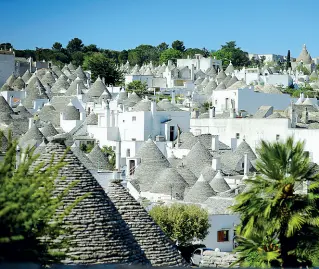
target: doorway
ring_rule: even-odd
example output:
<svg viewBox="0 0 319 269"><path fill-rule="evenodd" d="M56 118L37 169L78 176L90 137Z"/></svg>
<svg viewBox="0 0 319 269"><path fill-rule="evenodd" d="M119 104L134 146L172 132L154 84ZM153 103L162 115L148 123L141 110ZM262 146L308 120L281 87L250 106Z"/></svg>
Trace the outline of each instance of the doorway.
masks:
<svg viewBox="0 0 319 269"><path fill-rule="evenodd" d="M129 160L129 174L132 175L134 174L135 170L135 160Z"/></svg>
<svg viewBox="0 0 319 269"><path fill-rule="evenodd" d="M174 135L175 127L174 126L170 126L170 140L168 141L174 141L174 137L175 139Z"/></svg>

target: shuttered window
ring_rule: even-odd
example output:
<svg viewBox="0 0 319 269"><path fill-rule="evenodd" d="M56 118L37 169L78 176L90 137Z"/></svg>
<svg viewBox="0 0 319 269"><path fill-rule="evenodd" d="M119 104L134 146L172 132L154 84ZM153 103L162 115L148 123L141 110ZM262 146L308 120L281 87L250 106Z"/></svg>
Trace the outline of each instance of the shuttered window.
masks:
<svg viewBox="0 0 319 269"><path fill-rule="evenodd" d="M217 242L228 242L229 240L229 231L227 230L220 230L222 231L218 231L217 234Z"/></svg>

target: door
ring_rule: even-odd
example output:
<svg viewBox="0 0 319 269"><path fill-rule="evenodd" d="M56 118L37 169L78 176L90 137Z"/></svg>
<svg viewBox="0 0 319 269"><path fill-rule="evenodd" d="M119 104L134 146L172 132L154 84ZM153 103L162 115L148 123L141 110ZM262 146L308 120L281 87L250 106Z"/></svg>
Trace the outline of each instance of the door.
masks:
<svg viewBox="0 0 319 269"><path fill-rule="evenodd" d="M201 249L196 249L198 250L195 250L192 256L192 262L194 265L198 265L199 266L201 259Z"/></svg>
<svg viewBox="0 0 319 269"><path fill-rule="evenodd" d="M174 126L170 126L170 140L168 141L174 141L174 137L175 139L174 135L175 127Z"/></svg>
<svg viewBox="0 0 319 269"><path fill-rule="evenodd" d="M135 170L135 160L129 160L129 174L132 175L134 174Z"/></svg>

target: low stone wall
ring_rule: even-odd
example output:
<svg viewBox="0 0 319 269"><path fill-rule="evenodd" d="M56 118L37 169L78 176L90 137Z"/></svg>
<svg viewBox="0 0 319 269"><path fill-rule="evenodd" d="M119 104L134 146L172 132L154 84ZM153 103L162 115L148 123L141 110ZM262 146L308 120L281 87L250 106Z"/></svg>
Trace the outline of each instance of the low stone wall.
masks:
<svg viewBox="0 0 319 269"><path fill-rule="evenodd" d="M238 259L238 256L236 254L227 252L221 252L209 251L205 251L203 255L202 264L201 262L200 267L210 267L227 268L234 262ZM236 265L235 268L240 266Z"/></svg>

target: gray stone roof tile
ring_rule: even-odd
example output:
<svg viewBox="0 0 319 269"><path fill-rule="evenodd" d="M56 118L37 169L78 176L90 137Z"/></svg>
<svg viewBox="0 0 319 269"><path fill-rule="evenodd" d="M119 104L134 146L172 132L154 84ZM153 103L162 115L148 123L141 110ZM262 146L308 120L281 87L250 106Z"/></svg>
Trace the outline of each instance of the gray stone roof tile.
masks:
<svg viewBox="0 0 319 269"><path fill-rule="evenodd" d="M69 215L64 218L63 223L65 228L71 228L67 233L61 236L69 240L72 247L68 250L66 259L62 262L68 264L88 264L101 263L116 264L143 262L147 263L146 259L128 227L117 210L114 205L101 186L81 163L71 150L67 151L65 146L61 140L65 137L58 135L46 146L45 151L34 164L34 166L44 163L45 167L50 165L53 156L53 164L58 163L62 156L65 156L63 160L66 164L59 172L58 177L55 182L57 195L64 191L73 182L78 181L76 185L69 190L67 194L63 199L64 207L71 205L80 197L86 196L71 211ZM57 213L62 213L64 209L62 207Z"/></svg>
<svg viewBox="0 0 319 269"><path fill-rule="evenodd" d="M64 119L67 120L80 120L80 113L78 109L71 103L69 103L66 107L63 112L64 114Z"/></svg>
<svg viewBox="0 0 319 269"><path fill-rule="evenodd" d="M183 200L184 196L185 188L189 186L188 185L181 175L178 172L175 168L166 168L159 174L153 186L149 192L156 193L164 194L168 195L172 195L172 197L178 200Z"/></svg>
<svg viewBox="0 0 319 269"><path fill-rule="evenodd" d="M98 98L102 95L104 91L106 91L108 96L108 99L112 99L112 97L110 93L107 88L99 76L94 83L91 86L88 91L86 95L90 98Z"/></svg>
<svg viewBox="0 0 319 269"><path fill-rule="evenodd" d="M40 128L41 133L47 138L53 136L57 135L58 133L58 132L52 124L50 121L48 124L47 124L42 128Z"/></svg>
<svg viewBox="0 0 319 269"><path fill-rule="evenodd" d="M194 185L189 189L185 196L184 200L185 202L198 203L202 203L206 201L209 197L213 196L217 195L216 194L209 184L203 177L202 175L201 175Z"/></svg>
<svg viewBox="0 0 319 269"><path fill-rule="evenodd" d="M113 169L109 162L108 158L102 151L98 144L96 144L90 153L87 155L88 157L94 165L95 164L98 168L98 169L107 170L113 170Z"/></svg>
<svg viewBox="0 0 319 269"><path fill-rule="evenodd" d="M28 68L23 75L22 78L25 83L30 79L32 75L31 74Z"/></svg>
<svg viewBox="0 0 319 269"><path fill-rule="evenodd" d="M217 171L217 173L214 178L210 181L210 185L216 193L217 192L224 192L229 190L230 188L223 176L222 177L221 171Z"/></svg>
<svg viewBox="0 0 319 269"><path fill-rule="evenodd" d="M145 210L129 193L122 185L120 181L111 181L108 190L108 194L111 200L129 227L134 237L140 246L146 257L150 262L152 266L181 266L185 265L185 261L183 260L176 247L168 237L164 233Z"/></svg>

